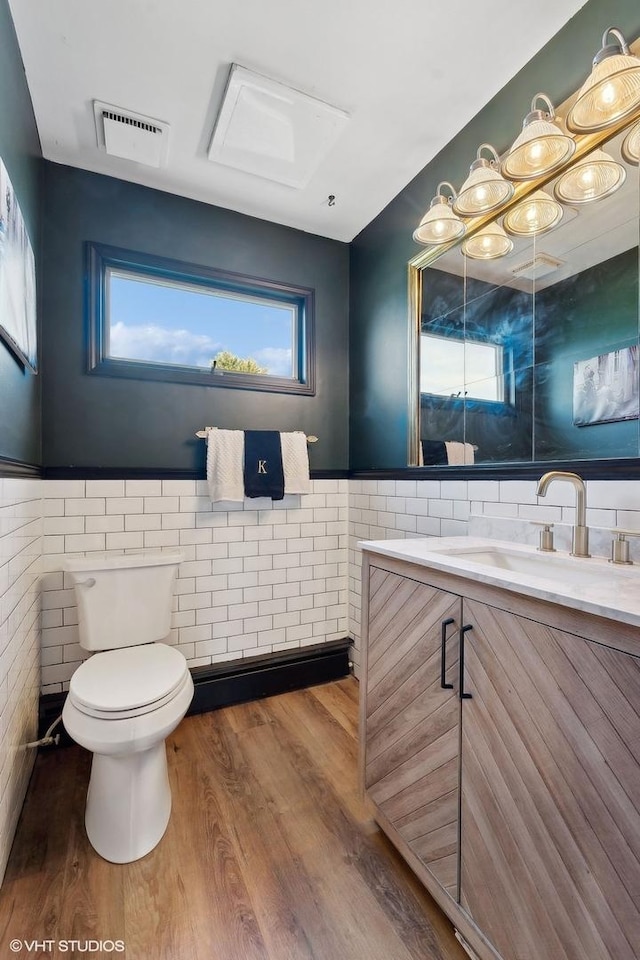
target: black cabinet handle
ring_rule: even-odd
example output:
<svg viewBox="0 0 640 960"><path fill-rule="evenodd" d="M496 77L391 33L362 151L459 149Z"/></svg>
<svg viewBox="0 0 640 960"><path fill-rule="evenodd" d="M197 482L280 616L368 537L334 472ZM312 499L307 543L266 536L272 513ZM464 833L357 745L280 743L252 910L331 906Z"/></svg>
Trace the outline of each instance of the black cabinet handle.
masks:
<svg viewBox="0 0 640 960"><path fill-rule="evenodd" d="M450 617L442 621L441 626L441 679L440 684L442 689L453 689L453 684L449 683L446 683L446 631L447 627L455 622L453 618Z"/></svg>
<svg viewBox="0 0 640 960"><path fill-rule="evenodd" d="M472 699L472 694L464 692L464 651L465 633L474 628L470 624L460 627L459 642L459 695L460 699Z"/></svg>

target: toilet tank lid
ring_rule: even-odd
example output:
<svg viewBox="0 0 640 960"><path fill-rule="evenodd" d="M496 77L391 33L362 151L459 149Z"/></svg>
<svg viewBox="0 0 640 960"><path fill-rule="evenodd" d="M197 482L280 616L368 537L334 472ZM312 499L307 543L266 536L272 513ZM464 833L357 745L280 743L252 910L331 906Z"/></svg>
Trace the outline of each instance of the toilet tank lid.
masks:
<svg viewBox="0 0 640 960"><path fill-rule="evenodd" d="M133 568L178 564L185 559L184 554L179 551L171 551L157 552L144 551L139 553L121 554L99 553L83 556L66 556L63 561L63 568L71 572L84 572L88 571Z"/></svg>

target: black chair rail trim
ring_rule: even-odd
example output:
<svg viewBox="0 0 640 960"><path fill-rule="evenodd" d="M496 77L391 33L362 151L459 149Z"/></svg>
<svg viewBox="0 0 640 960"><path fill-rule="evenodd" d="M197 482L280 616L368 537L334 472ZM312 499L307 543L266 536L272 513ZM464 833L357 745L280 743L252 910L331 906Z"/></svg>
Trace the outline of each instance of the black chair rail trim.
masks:
<svg viewBox="0 0 640 960"><path fill-rule="evenodd" d="M43 470L40 466L4 457L0 457L0 478L43 478Z"/></svg>
<svg viewBox="0 0 640 960"><path fill-rule="evenodd" d="M201 480L205 478L201 470L162 468L100 467L85 466L51 466L43 468L43 479L121 479L125 480L146 479L182 479ZM336 479L348 479L349 473L347 469L319 469L310 471L311 480Z"/></svg>

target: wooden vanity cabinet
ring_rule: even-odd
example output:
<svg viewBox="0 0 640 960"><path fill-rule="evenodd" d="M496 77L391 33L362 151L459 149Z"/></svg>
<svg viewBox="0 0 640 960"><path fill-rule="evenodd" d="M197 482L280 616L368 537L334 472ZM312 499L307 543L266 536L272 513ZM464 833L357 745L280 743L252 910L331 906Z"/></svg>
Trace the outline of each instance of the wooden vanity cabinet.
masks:
<svg viewBox="0 0 640 960"><path fill-rule="evenodd" d="M363 596L368 619L362 713L364 782L383 827L481 958L509 960L637 960L640 955L640 658L633 654L633 628L583 614L403 562L372 555ZM440 689L441 622L453 618L446 647L447 680L454 690ZM459 671L458 636L463 648L463 672Z"/></svg>
<svg viewBox="0 0 640 960"><path fill-rule="evenodd" d="M389 571L372 568L369 583L369 629L366 713L364 717L366 749L364 783L373 801L446 891L455 898L458 893L459 730L460 707L453 683L458 663L456 630L460 620L461 598Z"/></svg>

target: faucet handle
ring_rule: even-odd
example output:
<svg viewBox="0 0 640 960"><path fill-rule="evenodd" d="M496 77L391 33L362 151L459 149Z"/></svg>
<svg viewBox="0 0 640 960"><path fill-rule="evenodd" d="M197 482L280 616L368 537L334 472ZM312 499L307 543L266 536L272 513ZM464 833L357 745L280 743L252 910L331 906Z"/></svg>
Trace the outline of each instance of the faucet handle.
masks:
<svg viewBox="0 0 640 960"><path fill-rule="evenodd" d="M631 565L633 562L630 558L629 545L627 537L640 537L640 531L635 531L618 528L615 528L610 531L616 536L612 542L612 554L610 559L610 563Z"/></svg>
<svg viewBox="0 0 640 960"><path fill-rule="evenodd" d="M552 527L554 526L553 522L541 521L529 521L532 525L541 527L539 535L539 545L537 549L542 552L555 552Z"/></svg>

